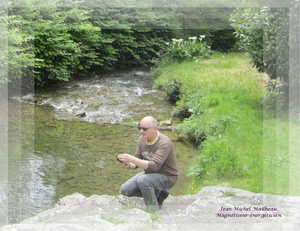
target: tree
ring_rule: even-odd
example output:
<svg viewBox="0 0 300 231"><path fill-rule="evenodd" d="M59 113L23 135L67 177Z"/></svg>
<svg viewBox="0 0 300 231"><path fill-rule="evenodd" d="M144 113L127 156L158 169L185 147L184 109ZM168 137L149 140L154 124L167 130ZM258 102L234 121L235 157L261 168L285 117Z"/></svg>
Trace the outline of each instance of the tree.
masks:
<svg viewBox="0 0 300 231"><path fill-rule="evenodd" d="M289 86L290 108L290 112L297 114L300 110L300 101L299 103L300 95L300 81L299 77L300 69L299 65L300 55L299 43L300 43L299 39L300 29L300 20L299 11L300 13L299 4L299 0L295 0L297 1L292 1L290 8L290 15L289 19L290 33L289 39L290 53L290 59Z"/></svg>
<svg viewBox="0 0 300 231"><path fill-rule="evenodd" d="M30 31L25 31L26 23L22 18L17 15L8 16L7 11L6 14L1 14L1 22L7 21L5 26L2 24L1 28L3 29L1 32L1 64L0 83L5 83L10 82L13 80L21 78L22 75L26 73L27 75L31 72L34 65L34 59L32 39L33 37Z"/></svg>
<svg viewBox="0 0 300 231"><path fill-rule="evenodd" d="M88 21L89 17L90 11L86 9L70 8L56 8L46 9L40 8L37 9L38 13L35 17L39 23L37 25L33 25L34 31L35 56L39 61L35 66L35 78L37 84L43 84L50 80L59 80L68 81L74 74L78 74L90 69L94 65L100 65L102 60L98 59L99 54L96 52L96 48L101 43L100 32L100 28L94 26Z"/></svg>
<svg viewBox="0 0 300 231"><path fill-rule="evenodd" d="M8 78L2 80L2 82L10 82L15 79L23 79L34 78L36 86L59 80L66 81L75 75L85 72L95 65L101 65L101 59L98 58L97 48L101 46L101 42L107 42L100 34L101 29L93 25L90 20L91 9L83 8L79 8L78 0L68 0L67 2L75 4L73 8L61 7L64 3L58 0L53 0L47 1L47 7L43 7L41 1L35 0L23 0L24 7L19 7L21 2L16 0L12 0L8 9L8 28L7 33L8 41L7 45L8 55Z"/></svg>
<svg viewBox="0 0 300 231"><path fill-rule="evenodd" d="M3 78L3 82L34 75L36 85L43 85L55 81L67 81L73 77L94 69L108 69L112 67L134 65L145 65L161 48L170 36L170 26L177 22L170 15L174 11L166 12L162 9L154 10L148 7L142 8L134 8L120 7L117 2L109 8L91 8L83 7L84 0L49 0L45 9L39 0L23 0L24 7L19 7L21 3L17 0L12 0L8 11L9 25L8 31L9 36L8 53L9 78ZM112 0L107 2L113 4Z"/></svg>
<svg viewBox="0 0 300 231"><path fill-rule="evenodd" d="M289 8L271 8L265 7L263 8L252 8L238 9L232 14L231 19L232 25L236 30L235 34L239 39L239 43L241 50L245 51L250 57L254 67L256 67L259 72L265 72L269 75L270 79L277 80L282 84L281 90L285 96L283 103L286 107L288 105L289 85L290 76L289 73L289 46L290 42L289 33ZM293 2L298 4L298 0L293 0Z"/></svg>
<svg viewBox="0 0 300 231"><path fill-rule="evenodd" d="M147 65L152 57L156 56L158 52L162 49L166 41L172 37L173 32L170 28L179 27L179 21L174 19L174 11L171 9L153 9L149 7L141 8L130 8L124 7L124 8L111 5L112 8L97 8L93 9L91 20L94 25L102 28L102 34L112 41L110 44L106 44L105 48L112 52L106 53L105 60L107 57L108 65L106 67L111 65L118 66L143 65Z"/></svg>
<svg viewBox="0 0 300 231"><path fill-rule="evenodd" d="M287 82L288 74L288 63L283 60L288 60L288 40L289 36L288 29L288 8L270 8L266 7L264 8L255 8L237 9L232 16L231 19L232 24L236 31L235 34L239 39L239 43L241 50L245 51L252 59L253 66L257 68L259 72L265 72L273 79L279 78Z"/></svg>

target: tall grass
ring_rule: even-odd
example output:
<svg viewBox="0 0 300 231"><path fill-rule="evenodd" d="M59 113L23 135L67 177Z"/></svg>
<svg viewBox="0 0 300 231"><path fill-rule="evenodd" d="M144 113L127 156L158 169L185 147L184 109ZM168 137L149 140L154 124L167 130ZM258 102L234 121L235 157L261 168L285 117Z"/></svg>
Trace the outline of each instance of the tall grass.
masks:
<svg viewBox="0 0 300 231"><path fill-rule="evenodd" d="M178 132L189 137L199 145L199 155L190 166L189 174L194 176L194 181L187 193L195 193L205 186L218 185L243 189L255 192L288 195L299 195L299 172L296 166L299 162L298 149L294 148L293 155L290 150L299 138L299 130L287 119L270 116L268 111L264 109L265 84L267 79L267 75L258 73L250 64L250 60L243 54L237 53L225 54L214 54L212 59L187 62L165 66L156 70L159 75L154 84L161 88L175 80L181 83L181 94L173 113L175 115L179 108L187 108L192 115L187 119L183 120L177 129ZM293 142L289 139L293 133Z"/></svg>

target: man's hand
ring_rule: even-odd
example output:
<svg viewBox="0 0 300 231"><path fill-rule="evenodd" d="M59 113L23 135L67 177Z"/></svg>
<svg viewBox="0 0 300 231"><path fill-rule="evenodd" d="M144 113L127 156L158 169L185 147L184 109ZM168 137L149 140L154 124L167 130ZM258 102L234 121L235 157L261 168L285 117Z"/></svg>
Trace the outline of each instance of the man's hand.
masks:
<svg viewBox="0 0 300 231"><path fill-rule="evenodd" d="M119 160L127 165L130 163L134 164L134 166L136 166L140 167L144 169L147 169L148 167L148 163L150 163L146 160L142 160L131 155L127 154L119 154L118 156Z"/></svg>
<svg viewBox="0 0 300 231"><path fill-rule="evenodd" d="M119 161L121 161L121 162L126 164L126 165L132 161L133 156L132 156L128 154L120 154L117 156Z"/></svg>
<svg viewBox="0 0 300 231"><path fill-rule="evenodd" d="M130 156L132 159L132 156L128 154L121 154L116 156L118 161L119 161L119 164L121 168L126 169L130 168Z"/></svg>
<svg viewBox="0 0 300 231"><path fill-rule="evenodd" d="M124 162L119 162L119 164L121 168L125 169L129 168L129 164L125 164Z"/></svg>

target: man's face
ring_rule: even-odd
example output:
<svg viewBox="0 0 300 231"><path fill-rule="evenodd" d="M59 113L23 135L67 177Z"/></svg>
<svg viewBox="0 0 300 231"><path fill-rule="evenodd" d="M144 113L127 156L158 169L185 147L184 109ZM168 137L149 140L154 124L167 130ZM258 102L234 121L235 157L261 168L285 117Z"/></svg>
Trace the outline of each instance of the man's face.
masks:
<svg viewBox="0 0 300 231"><path fill-rule="evenodd" d="M157 134L157 126L153 126L150 121L144 120L142 120L139 125L140 132L143 137L149 141L150 141L154 140Z"/></svg>

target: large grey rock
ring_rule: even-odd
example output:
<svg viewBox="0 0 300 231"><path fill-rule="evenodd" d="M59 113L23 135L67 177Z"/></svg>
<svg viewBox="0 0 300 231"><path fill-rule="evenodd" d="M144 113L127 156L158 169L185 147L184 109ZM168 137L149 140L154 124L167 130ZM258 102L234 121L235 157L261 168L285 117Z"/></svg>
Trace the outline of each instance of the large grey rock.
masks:
<svg viewBox="0 0 300 231"><path fill-rule="evenodd" d="M141 198L131 198L122 196L94 195L88 198L80 194L74 194L61 199L52 209L43 212L31 218L25 220L19 224L9 225L0 228L1 231L22 230L60 230L106 230L159 230L163 231L192 230L300 230L300 199L299 197L258 194L242 190L222 187L205 187L198 194L185 196L175 197L169 196L165 201L162 209L155 215L146 212L144 203Z"/></svg>
<svg viewBox="0 0 300 231"><path fill-rule="evenodd" d="M196 195L191 197L189 202L179 208L176 202L176 197L166 201L165 206L169 212L161 217L162 223L169 224L170 230L300 230L300 197L295 197L279 196L253 193L243 190L219 187L205 187ZM176 213L172 213L172 210L177 210Z"/></svg>
<svg viewBox="0 0 300 231"><path fill-rule="evenodd" d="M80 117L85 117L86 115L86 114L85 110L81 109L77 110L75 110L74 113L75 116Z"/></svg>

